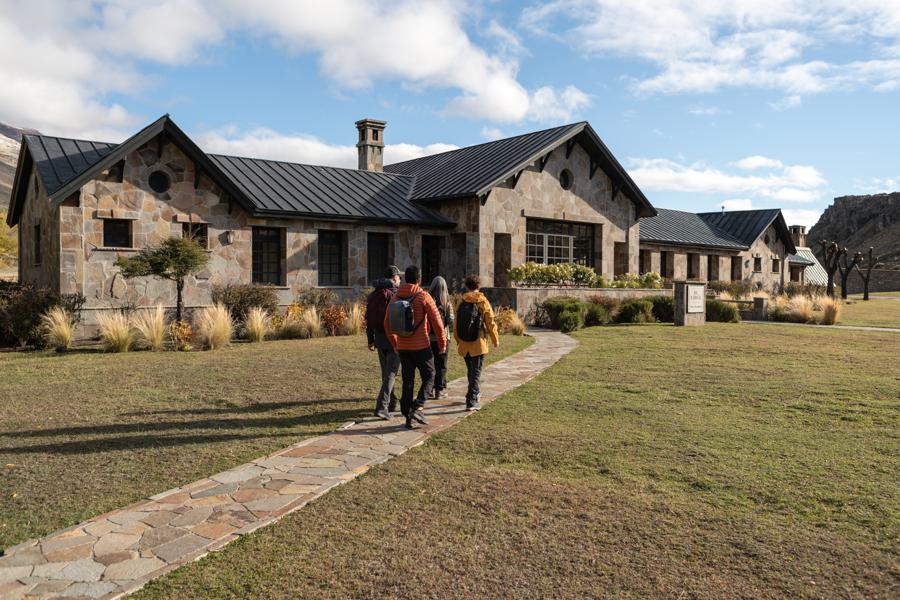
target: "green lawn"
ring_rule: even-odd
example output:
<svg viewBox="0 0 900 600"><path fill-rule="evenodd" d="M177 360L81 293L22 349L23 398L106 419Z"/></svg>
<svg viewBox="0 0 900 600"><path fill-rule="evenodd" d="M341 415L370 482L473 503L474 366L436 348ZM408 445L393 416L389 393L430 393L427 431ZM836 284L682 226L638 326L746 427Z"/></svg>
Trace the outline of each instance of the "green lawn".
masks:
<svg viewBox="0 0 900 600"><path fill-rule="evenodd" d="M700 329L661 325L593 328L576 334L582 345L552 369L426 443L337 489L285 519L148 585L137 598L507 598L664 597L668 598L799 597L895 597L900 578L900 382L900 336L889 333L778 326L710 324Z"/></svg>
<svg viewBox="0 0 900 600"><path fill-rule="evenodd" d="M330 432L340 423L369 415L374 407L374 395L380 383L376 355L367 351L363 337L239 344L218 352L105 354L96 352L61 354L0 352L0 550L30 538L40 536L157 493L257 458L310 436ZM494 360L522 348L532 340L505 336L500 350L489 355ZM452 348L451 377L463 376L466 367Z"/></svg>
<svg viewBox="0 0 900 600"><path fill-rule="evenodd" d="M840 319L840 324L847 325L900 328L900 300L888 300L890 299L864 301L860 298L851 298L844 302Z"/></svg>

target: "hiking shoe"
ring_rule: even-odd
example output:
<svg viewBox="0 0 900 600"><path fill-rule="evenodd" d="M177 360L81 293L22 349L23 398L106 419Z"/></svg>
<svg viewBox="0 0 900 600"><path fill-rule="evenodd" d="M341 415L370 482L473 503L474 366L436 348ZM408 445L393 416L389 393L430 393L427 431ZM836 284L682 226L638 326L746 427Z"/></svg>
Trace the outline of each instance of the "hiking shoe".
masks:
<svg viewBox="0 0 900 600"><path fill-rule="evenodd" d="M419 408L414 410L408 418L408 422L410 418L416 421L421 424L426 425L428 423L423 411Z"/></svg>
<svg viewBox="0 0 900 600"><path fill-rule="evenodd" d="M442 399L447 397L447 393L442 389L440 390L435 390L433 397L436 399Z"/></svg>
<svg viewBox="0 0 900 600"><path fill-rule="evenodd" d="M387 410L391 413L397 412L397 410L398 400L395 398L391 398Z"/></svg>
<svg viewBox="0 0 900 600"><path fill-rule="evenodd" d="M380 409L375 412L375 416L383 420L391 420L391 415L389 411L383 408L381 409Z"/></svg>
<svg viewBox="0 0 900 600"><path fill-rule="evenodd" d="M414 426L412 422L412 418L410 416L406 416L405 423L406 430L407 429L414 429Z"/></svg>
<svg viewBox="0 0 900 600"><path fill-rule="evenodd" d="M481 407L480 403L476 400L472 401L467 401L466 406L466 410L469 411L476 411L481 409Z"/></svg>

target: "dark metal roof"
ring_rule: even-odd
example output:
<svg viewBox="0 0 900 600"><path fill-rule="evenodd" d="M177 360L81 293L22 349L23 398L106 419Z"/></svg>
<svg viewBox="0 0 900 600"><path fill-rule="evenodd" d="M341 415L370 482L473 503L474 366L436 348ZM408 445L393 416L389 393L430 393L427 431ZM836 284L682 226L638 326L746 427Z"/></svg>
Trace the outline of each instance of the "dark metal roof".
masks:
<svg viewBox="0 0 900 600"><path fill-rule="evenodd" d="M52 195L71 181L89 169L116 148L115 144L40 135L30 134L23 136L42 183L48 195Z"/></svg>
<svg viewBox="0 0 900 600"><path fill-rule="evenodd" d="M699 213L698 216L710 225L718 230L723 232L749 246L762 235L769 225L774 224L789 254L797 253L794 243L780 209L767 209L719 212Z"/></svg>
<svg viewBox="0 0 900 600"><path fill-rule="evenodd" d="M810 260L798 254L791 254L787 257L789 263L798 265L809 266L815 264Z"/></svg>
<svg viewBox="0 0 900 600"><path fill-rule="evenodd" d="M616 184L637 206L639 216L651 216L656 213L650 203L587 122L580 122L467 147L385 166L385 171L416 177L411 199L418 201L429 201L485 194L493 187L517 173L568 140L574 138L585 148Z"/></svg>
<svg viewBox="0 0 900 600"><path fill-rule="evenodd" d="M429 209L409 202L413 179L406 176L384 173L282 162L278 161L217 155L208 156L234 184L252 200L257 213L313 216L321 218L349 219L450 226L454 223Z"/></svg>
<svg viewBox="0 0 900 600"><path fill-rule="evenodd" d="M640 219L640 241L677 245L704 246L727 249L741 250L747 249L748 245L713 227L698 215L694 213L669 209L659 208L657 216Z"/></svg>

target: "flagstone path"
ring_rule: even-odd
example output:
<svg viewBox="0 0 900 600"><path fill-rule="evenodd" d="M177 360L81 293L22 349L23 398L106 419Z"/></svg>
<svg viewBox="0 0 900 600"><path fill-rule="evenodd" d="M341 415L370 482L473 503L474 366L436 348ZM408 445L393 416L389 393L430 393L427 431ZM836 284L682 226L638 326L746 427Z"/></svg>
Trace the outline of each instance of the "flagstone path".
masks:
<svg viewBox="0 0 900 600"><path fill-rule="evenodd" d="M427 403L428 426L406 431L401 417L388 422L371 419L345 425L331 434L306 440L255 461L154 496L36 540L31 540L7 549L0 559L0 599L45 598L117 598L139 589L145 583L223 546L240 537L274 522L347 481L425 441L432 434L453 425L471 413L464 411L465 378L449 382L448 398ZM530 330L535 342L523 351L487 367L483 374L482 403L488 402L539 374L575 348L577 341L556 331Z"/></svg>

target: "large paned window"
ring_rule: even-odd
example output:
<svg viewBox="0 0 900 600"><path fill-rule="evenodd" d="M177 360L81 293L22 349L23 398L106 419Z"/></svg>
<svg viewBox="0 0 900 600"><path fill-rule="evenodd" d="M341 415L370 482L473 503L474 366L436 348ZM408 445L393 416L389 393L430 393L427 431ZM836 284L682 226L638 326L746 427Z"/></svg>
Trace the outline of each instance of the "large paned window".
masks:
<svg viewBox="0 0 900 600"><path fill-rule="evenodd" d="M347 260L348 252L346 231L319 230L318 251L319 266L318 277L320 286L347 286Z"/></svg>
<svg viewBox="0 0 900 600"><path fill-rule="evenodd" d="M367 275L370 282L382 277L386 269L393 261L391 249L391 234L371 232L367 234Z"/></svg>
<svg viewBox="0 0 900 600"><path fill-rule="evenodd" d="M660 275L663 279L670 277L669 267L669 263L670 251L660 251Z"/></svg>
<svg viewBox="0 0 900 600"><path fill-rule="evenodd" d="M120 219L103 219L103 243L105 247L112 248L132 248L132 241L131 228L132 224L130 220Z"/></svg>
<svg viewBox="0 0 900 600"><path fill-rule="evenodd" d="M283 276L282 269L284 254L283 232L280 228L260 227L254 227L252 231L252 282L267 285L283 285Z"/></svg>
<svg viewBox="0 0 900 600"><path fill-rule="evenodd" d="M527 219L526 224L526 261L547 264L572 262L588 266L594 266L594 225L549 220Z"/></svg>

